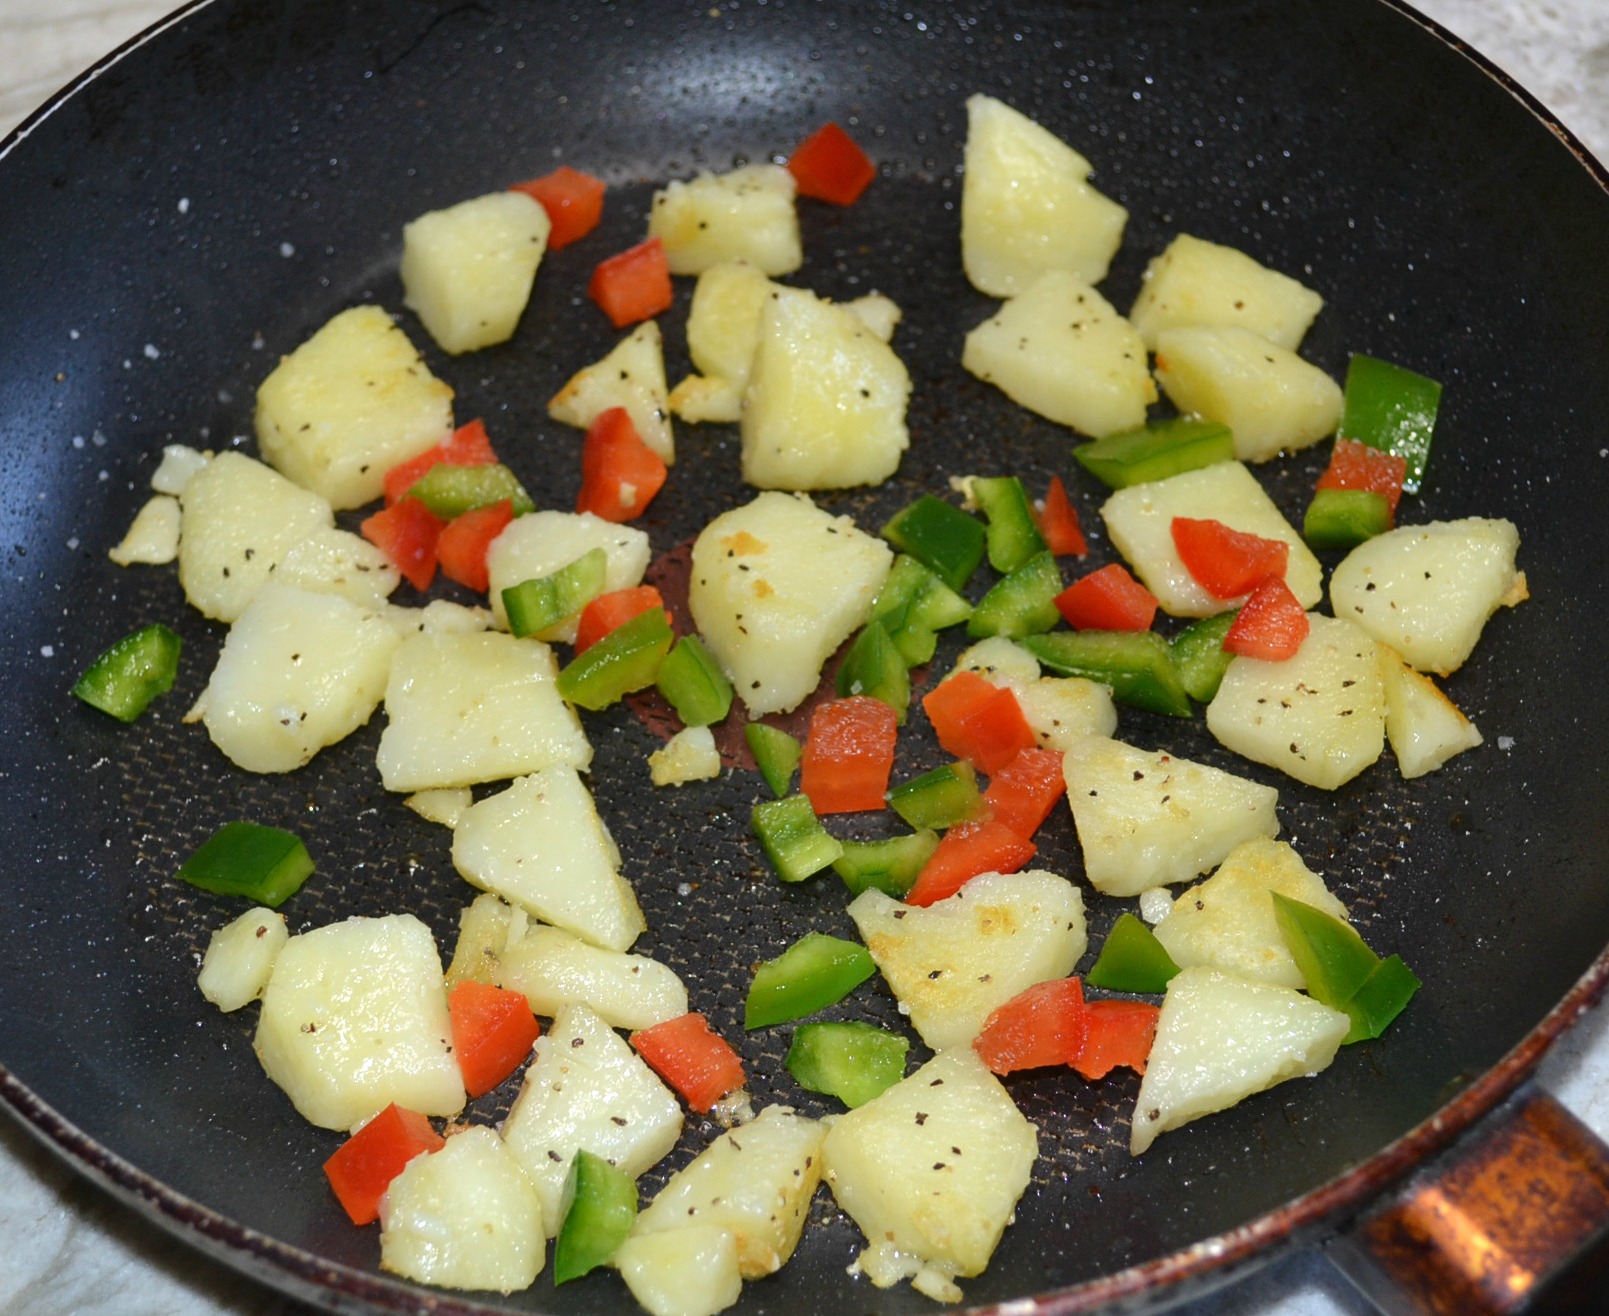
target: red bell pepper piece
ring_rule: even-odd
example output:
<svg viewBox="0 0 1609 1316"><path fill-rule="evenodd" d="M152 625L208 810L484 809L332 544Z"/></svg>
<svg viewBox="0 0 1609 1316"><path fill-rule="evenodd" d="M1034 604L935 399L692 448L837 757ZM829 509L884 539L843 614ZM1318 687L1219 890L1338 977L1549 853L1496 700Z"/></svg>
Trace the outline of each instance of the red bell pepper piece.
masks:
<svg viewBox="0 0 1609 1316"><path fill-rule="evenodd" d="M1086 556L1088 551L1087 542L1082 532L1078 517L1060 477L1053 475L1041 507L1036 508L1036 520L1041 535L1054 556Z"/></svg>
<svg viewBox="0 0 1609 1316"><path fill-rule="evenodd" d="M1145 631L1151 628L1158 606L1158 600L1120 564L1114 563L1083 576L1055 597L1055 606L1069 625L1078 630Z"/></svg>
<svg viewBox="0 0 1609 1316"><path fill-rule="evenodd" d="M1156 1030L1160 1007L1149 1003L1117 999L1104 999L1085 1003L1085 1028L1082 1047L1069 1059L1071 1064L1084 1078L1092 1080L1102 1078L1115 1067L1126 1066L1143 1075Z"/></svg>
<svg viewBox="0 0 1609 1316"><path fill-rule="evenodd" d="M489 588L487 552L490 545L514 519L511 501L506 499L460 515L443 527L437 542L438 565L446 577L479 593L486 593Z"/></svg>
<svg viewBox="0 0 1609 1316"><path fill-rule="evenodd" d="M673 293L668 264L661 239L656 236L603 261L595 268L588 287L588 295L597 303L617 329L648 319L668 309L672 305Z"/></svg>
<svg viewBox="0 0 1609 1316"><path fill-rule="evenodd" d="M466 979L456 984L449 993L448 1002L453 1034L453 1048L470 1098L478 1097L498 1086L513 1073L527 1057L540 1032L527 998L520 992Z"/></svg>
<svg viewBox="0 0 1609 1316"><path fill-rule="evenodd" d="M904 899L906 904L926 906L953 895L971 878L987 872L1012 873L1024 867L1036 853L1037 846L994 819L982 819L958 824L946 832Z"/></svg>
<svg viewBox="0 0 1609 1316"><path fill-rule="evenodd" d="M647 1063L696 1111L706 1112L721 1098L743 1086L746 1078L740 1056L726 1041L711 1031L704 1015L688 1013L631 1034L630 1042Z"/></svg>
<svg viewBox="0 0 1609 1316"><path fill-rule="evenodd" d="M994 1074L1004 1074L1021 1069L1067 1064L1085 1050L1086 1016L1081 979L1073 977L1036 983L991 1012L972 1048Z"/></svg>
<svg viewBox="0 0 1609 1316"><path fill-rule="evenodd" d="M1216 599L1229 600L1245 595L1267 576L1283 577L1288 563L1289 547L1287 543L1236 530L1216 520L1175 517L1170 526L1173 541L1183 564L1194 580Z"/></svg>
<svg viewBox="0 0 1609 1316"><path fill-rule="evenodd" d="M590 233L600 222L606 189L604 180L566 166L561 166L547 174L513 186L510 190L523 192L540 203L549 216L551 228L547 244L548 250L560 250Z"/></svg>
<svg viewBox="0 0 1609 1316"><path fill-rule="evenodd" d="M482 420L477 419L466 423L436 446L392 468L384 478L384 493L387 506L395 504L436 464L460 466L492 465L498 462Z"/></svg>
<svg viewBox="0 0 1609 1316"><path fill-rule="evenodd" d="M1066 790L1062 754L1036 746L1025 749L993 776L983 797L992 817L1022 837L1032 838Z"/></svg>
<svg viewBox="0 0 1609 1316"><path fill-rule="evenodd" d="M1406 458L1370 446L1360 441L1337 438L1333 447L1330 463L1317 482L1317 488L1374 492L1386 498L1394 523L1394 515L1401 498L1407 469Z"/></svg>
<svg viewBox="0 0 1609 1316"><path fill-rule="evenodd" d="M813 711L801 760L800 787L817 815L883 809L894 759L898 717L892 707L880 699L858 695L825 701Z"/></svg>
<svg viewBox="0 0 1609 1316"><path fill-rule="evenodd" d="M659 590L650 585L640 585L602 594L592 600L582 609L577 622L577 635L574 647L575 654L580 654L620 626L652 608L664 608L664 602Z"/></svg>
<svg viewBox="0 0 1609 1316"><path fill-rule="evenodd" d="M1003 768L1024 750L1035 747L1036 739L1012 690L995 686L973 671L963 671L953 674L922 698L923 707L944 749L957 758L966 759L983 772L993 774Z"/></svg>
<svg viewBox="0 0 1609 1316"><path fill-rule="evenodd" d="M437 567L437 546L444 524L417 498L404 498L391 506L372 514L360 524L360 534L383 551L414 588L422 592L432 583Z"/></svg>
<svg viewBox="0 0 1609 1316"><path fill-rule="evenodd" d="M1304 609L1281 577L1272 576L1260 583L1249 596L1222 640L1222 649L1233 654L1273 661L1284 661L1294 656L1309 633L1310 624Z"/></svg>
<svg viewBox="0 0 1609 1316"><path fill-rule="evenodd" d="M667 479L666 461L643 442L624 407L612 407L599 414L590 425L582 448L582 484L576 507L577 512L590 512L615 524L631 520L642 513Z"/></svg>
<svg viewBox="0 0 1609 1316"><path fill-rule="evenodd" d="M328 1158L323 1167L332 1190L355 1225L366 1225L378 1219L380 1200L391 1182L414 1157L440 1149L445 1141L424 1115L392 1104L373 1117Z"/></svg>
<svg viewBox="0 0 1609 1316"><path fill-rule="evenodd" d="M863 151L837 123L829 121L797 147L787 163L788 170L794 176L798 194L843 206L853 204L877 175L876 167Z"/></svg>

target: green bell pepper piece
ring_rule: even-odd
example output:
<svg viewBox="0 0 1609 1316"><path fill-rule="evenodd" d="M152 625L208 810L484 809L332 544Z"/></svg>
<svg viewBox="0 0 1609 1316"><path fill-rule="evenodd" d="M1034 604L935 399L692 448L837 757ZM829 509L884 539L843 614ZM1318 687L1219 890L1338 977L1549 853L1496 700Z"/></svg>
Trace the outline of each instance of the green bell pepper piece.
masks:
<svg viewBox="0 0 1609 1316"><path fill-rule="evenodd" d="M1318 489L1308 507L1304 517L1303 537L1313 549L1350 549L1391 528L1392 516L1389 501L1381 494L1366 490Z"/></svg>
<svg viewBox="0 0 1609 1316"><path fill-rule="evenodd" d="M863 695L881 700L895 710L897 725L904 725L907 719L911 690L909 671L904 656L881 623L874 619L868 622L848 650L835 678L835 690L840 697Z"/></svg>
<svg viewBox="0 0 1609 1316"><path fill-rule="evenodd" d="M928 567L909 554L901 553L896 557L893 567L874 601L869 617L883 626L904 658L907 667L916 667L931 661L937 645L937 631L967 621L973 606Z"/></svg>
<svg viewBox="0 0 1609 1316"><path fill-rule="evenodd" d="M1086 975L1085 981L1090 985L1113 991L1154 994L1163 992L1168 982L1180 969L1148 926L1134 914L1125 912L1115 922L1105 941L1095 964Z"/></svg>
<svg viewBox="0 0 1609 1316"><path fill-rule="evenodd" d="M177 871L177 878L214 894L243 897L259 905L276 908L297 891L314 870L314 864L301 838L284 829L243 821L228 822L191 854Z"/></svg>
<svg viewBox="0 0 1609 1316"><path fill-rule="evenodd" d="M709 726L723 721L729 713L733 698L733 689L729 680L697 635L689 634L677 641L660 666L656 681L657 689L672 707L684 726Z"/></svg>
<svg viewBox="0 0 1609 1316"><path fill-rule="evenodd" d="M842 855L831 864L853 896L871 888L876 888L897 899L906 895L939 843L939 833L930 829L923 829L913 833L875 841L842 840Z"/></svg>
<svg viewBox="0 0 1609 1316"><path fill-rule="evenodd" d="M572 1158L561 1201L561 1224L554 1244L553 1283L560 1284L576 1279L609 1262L630 1231L638 1211L638 1196L635 1180L626 1172L595 1153L582 1149Z"/></svg>
<svg viewBox="0 0 1609 1316"><path fill-rule="evenodd" d="M1211 702L1234 655L1223 649L1223 640L1238 614L1237 609L1193 621L1175 636L1169 646L1170 657L1182 685L1190 697L1203 704Z"/></svg>
<svg viewBox="0 0 1609 1316"><path fill-rule="evenodd" d="M1229 428L1219 423L1190 418L1176 418L1153 422L1075 447L1072 454L1088 472L1114 489L1165 478L1234 458L1233 437Z"/></svg>
<svg viewBox="0 0 1609 1316"><path fill-rule="evenodd" d="M1003 573L1010 573L1036 554L1045 551L1047 546L1034 517L1031 504L1019 478L1009 476L972 479L971 494L986 518L986 548L991 566Z"/></svg>
<svg viewBox="0 0 1609 1316"><path fill-rule="evenodd" d="M1383 962L1348 923L1308 904L1271 892L1279 928L1295 962L1303 974L1308 994L1325 1005L1344 1011L1353 1019L1346 1043L1378 1037L1421 985L1398 956Z"/></svg>
<svg viewBox="0 0 1609 1316"><path fill-rule="evenodd" d="M1027 636L1020 643L1053 673L1063 676L1079 676L1107 685L1119 702L1170 716L1190 717L1191 703L1171 659L1168 642L1155 632L1089 631Z"/></svg>
<svg viewBox="0 0 1609 1316"><path fill-rule="evenodd" d="M802 746L799 740L781 729L759 722L749 722L744 727L745 740L756 761L756 765L773 794L779 798L787 795L792 776L802 757Z"/></svg>
<svg viewBox="0 0 1609 1316"><path fill-rule="evenodd" d="M843 852L842 844L824 828L815 814L808 797L801 794L756 804L751 811L751 827L767 857L782 880L788 882L800 881L831 865Z"/></svg>
<svg viewBox="0 0 1609 1316"><path fill-rule="evenodd" d="M968 762L956 761L933 769L895 787L888 794L888 804L910 827L942 829L979 817L986 807L977 785L975 768Z"/></svg>
<svg viewBox="0 0 1609 1316"><path fill-rule="evenodd" d="M803 1088L839 1098L850 1109L866 1103L903 1078L909 1045L908 1040L862 1021L832 1021L802 1024L796 1029L784 1063L793 1077Z"/></svg>
<svg viewBox="0 0 1609 1316"><path fill-rule="evenodd" d="M1354 1021L1344 1043L1377 1038L1403 1009L1422 984L1398 955L1392 955L1379 963L1344 1008Z"/></svg>
<svg viewBox="0 0 1609 1316"><path fill-rule="evenodd" d="M895 515L882 529L881 535L897 548L924 563L952 590L960 591L984 557L986 530L983 524L954 506L932 495L924 495Z"/></svg>
<svg viewBox="0 0 1609 1316"><path fill-rule="evenodd" d="M125 723L132 723L155 698L171 689L176 679L181 646L179 635L161 623L152 623L120 639L97 658L71 687L71 694Z"/></svg>
<svg viewBox="0 0 1609 1316"><path fill-rule="evenodd" d="M801 1018L836 1003L877 971L868 950L861 944L814 931L801 938L780 955L759 965L746 999L744 1027L751 1030Z"/></svg>
<svg viewBox="0 0 1609 1316"><path fill-rule="evenodd" d="M1406 459L1403 491L1413 493L1420 489L1437 418L1442 388L1441 383L1377 358L1355 353L1350 359L1344 388L1343 409L1337 432L1339 438L1354 440Z"/></svg>
<svg viewBox="0 0 1609 1316"><path fill-rule="evenodd" d="M534 502L508 467L497 463L463 467L437 462L410 487L405 496L417 498L439 519L449 521L465 513L506 500L510 501L516 517L536 510Z"/></svg>
<svg viewBox="0 0 1609 1316"><path fill-rule="evenodd" d="M590 602L604 592L606 582L607 556L603 548L595 547L558 570L546 576L528 579L502 590L501 596L510 631L516 638L536 634L578 613Z"/></svg>
<svg viewBox="0 0 1609 1316"><path fill-rule="evenodd" d="M979 639L1000 635L1016 639L1048 631L1062 619L1054 601L1064 586L1055 557L1047 550L1036 554L996 583L976 605L967 624L968 637Z"/></svg>
<svg viewBox="0 0 1609 1316"><path fill-rule="evenodd" d="M651 608L628 621L573 658L558 674L557 691L569 702L596 712L629 694L653 684L675 637L663 608Z"/></svg>

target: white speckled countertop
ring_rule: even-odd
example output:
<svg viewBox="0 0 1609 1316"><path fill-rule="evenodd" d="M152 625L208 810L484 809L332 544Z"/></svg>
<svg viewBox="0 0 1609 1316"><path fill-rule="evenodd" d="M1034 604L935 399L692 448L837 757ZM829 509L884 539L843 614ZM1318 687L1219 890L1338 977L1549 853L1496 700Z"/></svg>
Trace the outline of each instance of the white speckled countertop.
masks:
<svg viewBox="0 0 1609 1316"><path fill-rule="evenodd" d="M203 1316L294 1316L305 1311L186 1248L108 1199L35 1145L27 1134L0 1117L0 1235L8 1241L0 1256L0 1310L9 1315ZM1419 8L1491 58L1554 110L1600 159L1609 160L1609 3L1604 0L1419 0ZM168 0L0 0L0 136L95 59L171 10ZM1186 1308L1183 1316L1361 1316L1373 1310L1316 1254L1308 1250L1283 1259L1227 1292ZM1609 1139L1609 1009L1600 1008L1581 1023L1543 1064L1541 1079L1600 1135Z"/></svg>

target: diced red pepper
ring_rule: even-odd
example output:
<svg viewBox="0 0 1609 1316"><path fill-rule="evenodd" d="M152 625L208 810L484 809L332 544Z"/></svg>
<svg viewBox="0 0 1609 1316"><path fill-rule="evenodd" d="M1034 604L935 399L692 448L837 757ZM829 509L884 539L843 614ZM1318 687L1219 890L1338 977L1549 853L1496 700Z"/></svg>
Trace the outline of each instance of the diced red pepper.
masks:
<svg viewBox="0 0 1609 1316"><path fill-rule="evenodd" d="M1086 1025L1082 982L1077 976L1036 983L994 1010L973 1042L973 1049L994 1074L1004 1074L1021 1069L1067 1064L1084 1050Z"/></svg>
<svg viewBox="0 0 1609 1316"><path fill-rule="evenodd" d="M788 161L787 168L794 177L798 194L843 206L853 204L876 176L876 167L854 140L836 122L828 122L797 147Z"/></svg>
<svg viewBox="0 0 1609 1316"><path fill-rule="evenodd" d="M1171 522L1172 538L1183 564L1194 580L1216 599L1229 600L1247 594L1262 580L1271 576L1284 577L1290 549L1287 543L1236 530L1215 519L1176 517Z"/></svg>
<svg viewBox="0 0 1609 1316"><path fill-rule="evenodd" d="M1020 836L1031 838L1044 822L1066 790L1062 754L1036 746L1022 751L992 777L983 797L991 817L1005 825Z"/></svg>
<svg viewBox="0 0 1609 1316"><path fill-rule="evenodd" d="M1317 488L1374 492L1386 498L1393 519L1403 491L1407 465L1406 458L1373 447L1360 441L1337 438L1333 447L1330 463L1317 482Z"/></svg>
<svg viewBox="0 0 1609 1316"><path fill-rule="evenodd" d="M1104 999L1085 1003L1085 1028L1082 1046L1069 1062L1084 1078L1093 1080L1102 1078L1117 1066L1126 1066L1143 1075L1156 1030L1160 1007L1149 1003L1117 999Z"/></svg>
<svg viewBox="0 0 1609 1316"><path fill-rule="evenodd" d="M953 895L971 878L990 872L1008 873L1018 871L1032 859L1037 846L994 819L983 819L958 824L946 832L904 899L906 904L926 906Z"/></svg>
<svg viewBox="0 0 1609 1316"><path fill-rule="evenodd" d="M1036 509L1036 519L1040 532L1052 554L1056 556L1085 556L1088 552L1087 542L1082 532L1077 513L1059 476L1052 476L1042 506Z"/></svg>
<svg viewBox="0 0 1609 1316"><path fill-rule="evenodd" d="M510 189L528 194L543 206L552 224L547 244L548 249L557 251L585 236L596 228L601 219L606 187L604 180L566 166L561 166L546 175L515 185Z"/></svg>
<svg viewBox="0 0 1609 1316"><path fill-rule="evenodd" d="M378 1219L380 1201L392 1181L414 1157L440 1149L445 1141L424 1115L392 1104L373 1117L328 1158L323 1167L332 1190L355 1225L366 1225Z"/></svg>
<svg viewBox="0 0 1609 1316"><path fill-rule="evenodd" d="M1264 580L1250 594L1223 639L1222 646L1225 651L1238 655L1273 661L1283 661L1295 656L1309 632L1310 624L1304 609L1281 577L1274 576Z"/></svg>
<svg viewBox="0 0 1609 1316"><path fill-rule="evenodd" d="M670 308L673 298L672 284L662 241L656 236L603 261L595 269L588 286L588 295L597 303L617 329L648 319Z"/></svg>
<svg viewBox="0 0 1609 1316"><path fill-rule="evenodd" d="M440 569L446 577L479 593L485 593L489 588L487 552L490 545L514 519L511 500L505 500L460 515L444 526L438 538L437 553Z"/></svg>
<svg viewBox="0 0 1609 1316"><path fill-rule="evenodd" d="M482 420L476 419L465 424L436 446L392 468L384 476L385 503L389 506L399 501L432 466L439 464L462 466L493 465L498 460Z"/></svg>
<svg viewBox="0 0 1609 1316"><path fill-rule="evenodd" d="M724 1039L712 1032L704 1015L689 1013L632 1033L630 1042L646 1062L696 1111L707 1112L718 1100L743 1086L746 1078L740 1056Z"/></svg>
<svg viewBox="0 0 1609 1316"><path fill-rule="evenodd" d="M1035 737L1012 690L995 686L973 671L963 671L953 674L922 698L923 707L944 749L957 758L966 759L983 772L993 774L1003 768L1023 751L1036 745Z"/></svg>
<svg viewBox="0 0 1609 1316"><path fill-rule="evenodd" d="M659 589L648 585L639 585L603 594L593 599L582 609L577 622L577 633L574 649L576 654L580 654L620 626L652 608L664 608L664 602Z"/></svg>
<svg viewBox="0 0 1609 1316"><path fill-rule="evenodd" d="M1112 563L1082 577L1054 598L1055 606L1069 625L1078 630L1145 631L1151 628L1158 606L1158 600L1120 564Z"/></svg>
<svg viewBox="0 0 1609 1316"><path fill-rule="evenodd" d="M577 512L589 512L617 524L639 517L667 479L667 463L643 442L624 407L612 407L599 414L589 427L582 449L582 484L576 507Z"/></svg>
<svg viewBox="0 0 1609 1316"><path fill-rule="evenodd" d="M509 1077L529 1055L540 1030L524 993L466 979L453 986L448 997L454 1052L464 1079L465 1090L472 1099L492 1090Z"/></svg>
<svg viewBox="0 0 1609 1316"><path fill-rule="evenodd" d="M360 534L383 551L407 580L419 591L427 590L436 573L438 541L444 525L417 498L404 498L391 506L372 514L360 524Z"/></svg>
<svg viewBox="0 0 1609 1316"><path fill-rule="evenodd" d="M893 763L897 733L897 715L891 706L879 699L859 695L825 701L813 711L800 765L800 790L809 798L816 815L883 809Z"/></svg>

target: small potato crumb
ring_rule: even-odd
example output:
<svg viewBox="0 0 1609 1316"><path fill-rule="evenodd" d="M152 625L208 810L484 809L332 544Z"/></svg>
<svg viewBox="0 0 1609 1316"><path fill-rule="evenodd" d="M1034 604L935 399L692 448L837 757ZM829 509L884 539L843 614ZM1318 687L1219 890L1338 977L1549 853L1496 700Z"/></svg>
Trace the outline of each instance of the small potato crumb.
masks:
<svg viewBox="0 0 1609 1316"><path fill-rule="evenodd" d="M718 776L721 768L720 755L709 727L689 727L676 734L661 749L648 756L651 778L655 786L678 786L691 781L708 780Z"/></svg>

